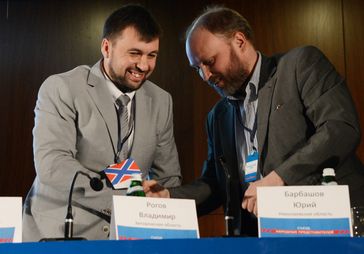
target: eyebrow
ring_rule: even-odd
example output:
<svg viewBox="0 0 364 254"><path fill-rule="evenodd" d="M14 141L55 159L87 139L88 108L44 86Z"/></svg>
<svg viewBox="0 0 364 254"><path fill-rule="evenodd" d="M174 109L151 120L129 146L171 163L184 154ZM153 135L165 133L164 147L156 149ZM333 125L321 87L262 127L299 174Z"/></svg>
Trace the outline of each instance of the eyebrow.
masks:
<svg viewBox="0 0 364 254"><path fill-rule="evenodd" d="M127 50L130 51L136 51L144 53L141 49L135 48L131 48ZM150 54L154 53L158 54L160 52L157 50L152 51L147 53Z"/></svg>

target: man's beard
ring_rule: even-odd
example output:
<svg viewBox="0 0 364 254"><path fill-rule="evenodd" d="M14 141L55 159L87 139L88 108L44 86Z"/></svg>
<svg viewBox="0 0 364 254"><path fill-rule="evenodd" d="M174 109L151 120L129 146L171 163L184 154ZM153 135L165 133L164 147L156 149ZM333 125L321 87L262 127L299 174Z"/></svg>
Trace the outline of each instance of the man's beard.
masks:
<svg viewBox="0 0 364 254"><path fill-rule="evenodd" d="M123 93L126 93L138 90L146 80L146 76L140 83L137 87L132 86L134 85L129 85L127 80L123 76L117 75L111 65L109 65L110 79Z"/></svg>
<svg viewBox="0 0 364 254"><path fill-rule="evenodd" d="M236 54L230 49L230 63L227 68L226 75L223 76L224 88L220 88L212 83L208 83L223 97L229 96L240 97L245 92L246 82L248 80L249 74L245 67L239 60Z"/></svg>

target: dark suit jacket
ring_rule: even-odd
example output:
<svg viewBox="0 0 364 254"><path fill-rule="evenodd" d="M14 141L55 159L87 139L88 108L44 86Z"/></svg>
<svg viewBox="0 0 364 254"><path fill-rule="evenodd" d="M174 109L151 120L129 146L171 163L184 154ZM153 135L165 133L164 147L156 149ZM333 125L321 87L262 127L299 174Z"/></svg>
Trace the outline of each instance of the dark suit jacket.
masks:
<svg viewBox="0 0 364 254"><path fill-rule="evenodd" d="M259 156L258 168L264 177L274 169L287 185L315 185L320 184L323 167L335 167L338 184L348 184L352 205L364 205L364 167L355 155L355 150L360 140L360 130L356 110L344 80L340 76L325 56L316 48L310 46L294 49L285 54L274 56L270 58L263 56L260 76L258 102L258 126L257 133ZM204 164L201 177L191 184L176 188L169 189L172 197L195 198L200 214L209 212L221 205L225 205L226 193L225 174L218 160L223 155L232 176L231 189L231 209L235 218L234 222L235 234L245 233L252 234L250 223L241 216L250 216L241 209L243 193L247 187L239 178L235 142L235 113L234 106L225 98L216 104L208 115L207 123L208 145L208 157Z"/></svg>

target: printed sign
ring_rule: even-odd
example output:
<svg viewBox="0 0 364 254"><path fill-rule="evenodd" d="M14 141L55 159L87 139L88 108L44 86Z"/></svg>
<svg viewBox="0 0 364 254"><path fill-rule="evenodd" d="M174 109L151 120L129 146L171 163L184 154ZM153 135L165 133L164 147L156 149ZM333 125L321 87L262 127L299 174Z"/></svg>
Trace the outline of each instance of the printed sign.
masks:
<svg viewBox="0 0 364 254"><path fill-rule="evenodd" d="M113 208L112 215L110 239L117 240L152 239L156 239L199 238L199 233L195 202L194 200L180 199L149 198L143 197L118 196L113 196Z"/></svg>
<svg viewBox="0 0 364 254"><path fill-rule="evenodd" d="M22 197L0 197L0 243L5 243L22 242Z"/></svg>
<svg viewBox="0 0 364 254"><path fill-rule="evenodd" d="M296 186L274 187L257 187L257 194L259 237L348 237L352 236L352 231L350 205L348 186L342 185L340 186Z"/></svg>

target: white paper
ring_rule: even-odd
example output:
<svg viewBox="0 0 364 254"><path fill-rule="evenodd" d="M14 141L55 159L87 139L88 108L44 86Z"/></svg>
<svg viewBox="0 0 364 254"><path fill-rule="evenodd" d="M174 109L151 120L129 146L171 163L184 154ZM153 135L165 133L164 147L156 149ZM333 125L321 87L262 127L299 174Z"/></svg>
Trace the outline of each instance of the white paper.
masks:
<svg viewBox="0 0 364 254"><path fill-rule="evenodd" d="M22 242L22 197L0 197L0 243L9 242Z"/></svg>
<svg viewBox="0 0 364 254"><path fill-rule="evenodd" d="M348 186L344 185L336 186L296 186L274 187L259 187L257 190L257 199L259 235L261 237L320 236L352 236L352 231L350 205Z"/></svg>
<svg viewBox="0 0 364 254"><path fill-rule="evenodd" d="M199 238L199 233L196 209L194 200L180 199L171 199L123 196L113 196L113 208L110 239L115 239L119 240L126 239L155 239L178 238Z"/></svg>

